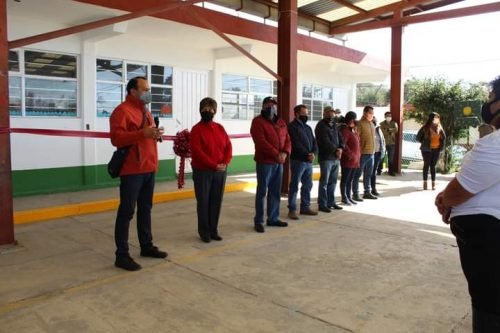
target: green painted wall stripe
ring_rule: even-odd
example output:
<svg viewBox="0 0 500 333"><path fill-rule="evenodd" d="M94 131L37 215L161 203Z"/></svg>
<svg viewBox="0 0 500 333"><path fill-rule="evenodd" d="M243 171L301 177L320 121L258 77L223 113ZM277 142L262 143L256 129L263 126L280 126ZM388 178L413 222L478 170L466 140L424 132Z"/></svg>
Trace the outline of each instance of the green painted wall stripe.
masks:
<svg viewBox="0 0 500 333"><path fill-rule="evenodd" d="M118 186L119 179L111 179L108 174L106 165L98 165L94 166L87 166L56 168L24 170L12 171L13 191L13 197L64 192L77 191ZM234 156L228 170L229 174L255 171L255 163L253 160L253 155ZM159 163L159 171L156 177L157 181L171 181L176 179L175 160L171 159L169 160L161 160Z"/></svg>

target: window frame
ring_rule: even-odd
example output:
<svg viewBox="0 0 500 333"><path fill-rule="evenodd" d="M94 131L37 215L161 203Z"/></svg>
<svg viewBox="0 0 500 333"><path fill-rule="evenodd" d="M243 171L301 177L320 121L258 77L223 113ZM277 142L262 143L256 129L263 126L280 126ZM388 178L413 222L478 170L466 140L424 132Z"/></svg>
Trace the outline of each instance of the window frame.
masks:
<svg viewBox="0 0 500 333"><path fill-rule="evenodd" d="M22 118L30 118L34 119L45 118L68 119L74 119L81 118L80 105L80 55L70 53L51 50L47 50L26 48L22 48L9 50L18 54L18 63L19 71L14 71L8 70L8 77L19 77L21 82L21 115L11 115L9 110L9 117ZM26 79L50 80L62 82L67 81L76 82L75 89L75 100L76 110L75 115L27 115L26 112ZM75 78L38 75L26 74L25 69L25 52L49 53L74 57L76 63L75 67L76 73Z"/></svg>

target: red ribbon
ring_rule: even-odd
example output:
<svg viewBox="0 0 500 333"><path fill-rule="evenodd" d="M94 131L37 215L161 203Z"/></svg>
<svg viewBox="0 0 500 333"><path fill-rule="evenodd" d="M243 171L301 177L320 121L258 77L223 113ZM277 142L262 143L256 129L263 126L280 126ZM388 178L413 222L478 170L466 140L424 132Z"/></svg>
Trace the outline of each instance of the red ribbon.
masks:
<svg viewBox="0 0 500 333"><path fill-rule="evenodd" d="M110 138L109 132L86 131L70 130L43 129L32 128L0 128L0 134L5 133L20 133L37 135L54 136L76 137L93 138ZM249 138L252 136L249 134L233 134L228 136L232 139ZM173 141L177 136L166 135L162 135L163 140Z"/></svg>

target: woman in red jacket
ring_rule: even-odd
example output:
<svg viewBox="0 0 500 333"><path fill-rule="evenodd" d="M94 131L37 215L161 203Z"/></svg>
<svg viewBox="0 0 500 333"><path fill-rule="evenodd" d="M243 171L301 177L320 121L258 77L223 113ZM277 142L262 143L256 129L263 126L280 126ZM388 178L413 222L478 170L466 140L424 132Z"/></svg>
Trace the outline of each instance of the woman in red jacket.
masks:
<svg viewBox="0 0 500 333"><path fill-rule="evenodd" d="M354 178L355 171L360 167L360 158L361 154L360 149L360 141L358 133L357 134L355 125L356 117L356 112L350 111L344 117L340 126L342 135L344 140L344 148L341 159L341 180L340 187L341 189L342 203L346 205L354 205L357 203L352 198L352 185Z"/></svg>
<svg viewBox="0 0 500 333"><path fill-rule="evenodd" d="M191 131L190 144L192 156L193 179L197 204L198 226L198 232L202 241L207 243L212 240L221 241L222 239L218 232L218 225L226 178L226 169L232 158L232 146L228 136L223 126L213 121L217 108L217 103L213 98L206 97L200 101L200 107L201 121L194 126Z"/></svg>

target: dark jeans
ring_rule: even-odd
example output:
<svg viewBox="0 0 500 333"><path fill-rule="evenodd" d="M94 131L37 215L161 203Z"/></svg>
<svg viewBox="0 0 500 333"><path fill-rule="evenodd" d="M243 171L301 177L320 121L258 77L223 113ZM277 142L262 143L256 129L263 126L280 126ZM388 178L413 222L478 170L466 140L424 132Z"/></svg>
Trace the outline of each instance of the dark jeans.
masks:
<svg viewBox="0 0 500 333"><path fill-rule="evenodd" d="M354 176L353 185L353 192L355 196L359 196L359 179L363 173L363 184L365 193L371 193L371 176L374 166L374 154L361 154L360 163L360 168L356 169L356 172Z"/></svg>
<svg viewBox="0 0 500 333"><path fill-rule="evenodd" d="M456 237L460 255L460 259L463 271L467 281L473 309L473 320L474 332L500 332L500 221L493 216L482 214L472 215L453 217L451 223L451 230Z"/></svg>
<svg viewBox="0 0 500 333"><path fill-rule="evenodd" d="M422 151L423 161L424 159L423 174L423 180L427 182L429 169L430 167L431 176L431 180L435 182L436 176L436 172L435 167L439 159L440 154L440 150L438 149L431 149L431 151Z"/></svg>
<svg viewBox="0 0 500 333"><path fill-rule="evenodd" d="M355 173L357 169L358 168L348 168L342 167L341 170L341 180L340 185L342 200L346 202L346 199L352 199L351 192L352 194L352 186Z"/></svg>
<svg viewBox="0 0 500 333"><path fill-rule="evenodd" d="M208 170L193 169L193 179L197 204L198 230L200 237L208 237L218 234L218 224L221 208L225 185L226 177L227 173Z"/></svg>
<svg viewBox="0 0 500 333"><path fill-rule="evenodd" d="M319 207L331 207L335 204L335 200L334 195L337 182L339 167L340 164L338 158L333 160L326 160L320 162L320 176L318 190L318 203Z"/></svg>
<svg viewBox="0 0 500 333"><path fill-rule="evenodd" d="M371 192L377 191L376 190L376 179L378 167L381 163L381 152L375 152L374 155L374 165L371 176L370 180L371 188Z"/></svg>
<svg viewBox="0 0 500 333"><path fill-rule="evenodd" d="M391 174L395 173L396 172L394 164L395 164L394 158L395 152L395 145L393 144L389 144L391 145L386 145L387 156L388 164L388 173Z"/></svg>
<svg viewBox="0 0 500 333"><path fill-rule="evenodd" d="M130 221L133 217L136 204L137 204L137 231L141 249L147 249L153 246L152 240L151 223L151 215L152 203L155 181L155 173L145 173L143 174L120 176L120 201L115 224L115 241L117 249L115 253L118 256L129 256L129 250L128 242L129 236L129 227Z"/></svg>
<svg viewBox="0 0 500 333"><path fill-rule="evenodd" d="M308 162L304 162L296 160L290 159L291 174L291 178L289 188L288 207L290 212L296 212L296 202L298 190L299 182L302 184L301 189L301 198L300 211L307 211L310 207L310 192L312 188L313 184L312 179L312 163Z"/></svg>
<svg viewBox="0 0 500 333"><path fill-rule="evenodd" d="M281 188L283 173L283 164L269 164L257 163L256 167L257 181L257 187L255 201L255 211L254 224L262 224L264 221L264 201L267 193L267 223L273 223L277 222L279 216Z"/></svg>

